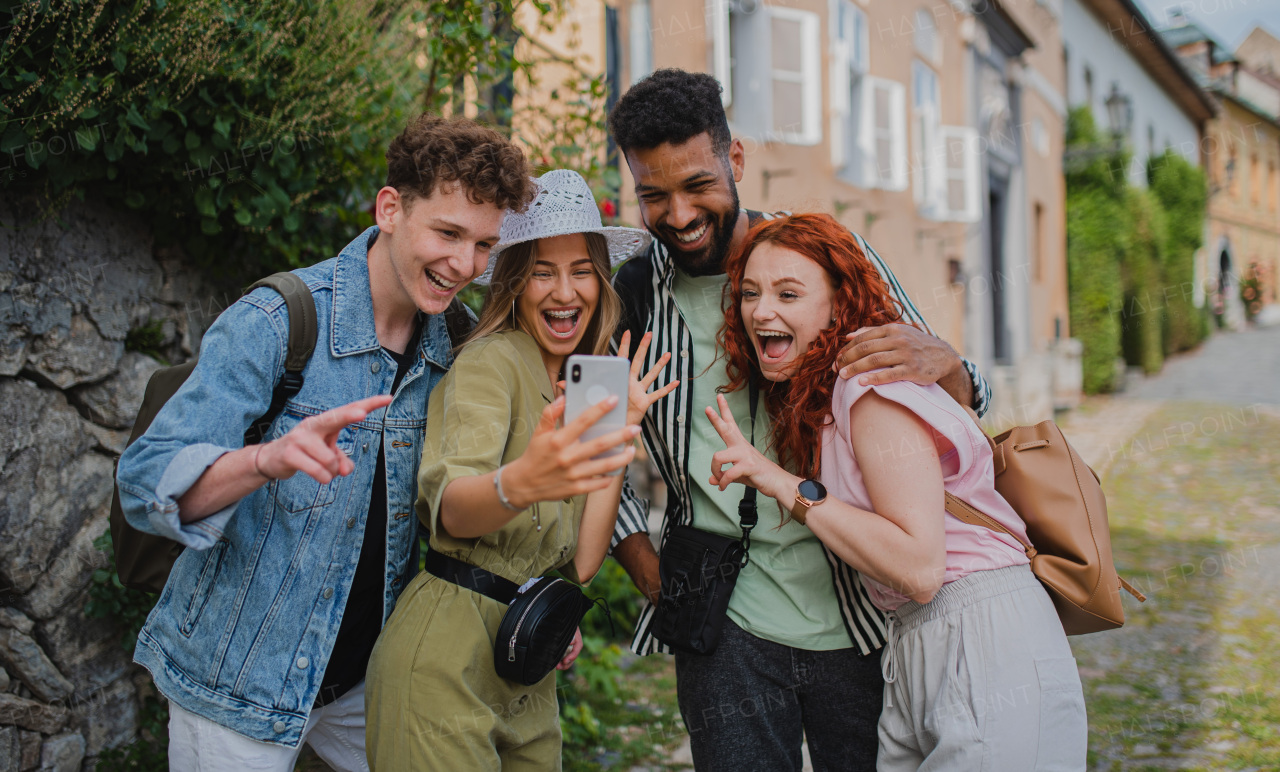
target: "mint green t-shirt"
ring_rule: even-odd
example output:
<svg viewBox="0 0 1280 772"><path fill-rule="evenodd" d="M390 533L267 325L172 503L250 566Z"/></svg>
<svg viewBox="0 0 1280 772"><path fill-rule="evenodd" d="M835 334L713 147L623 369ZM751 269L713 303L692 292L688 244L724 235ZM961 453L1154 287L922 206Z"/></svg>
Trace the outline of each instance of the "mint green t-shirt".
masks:
<svg viewBox="0 0 1280 772"><path fill-rule="evenodd" d="M810 650L834 650L853 646L839 613L831 571L820 540L807 528L792 520L779 528L782 516L775 500L758 495L759 522L751 534L749 562L740 575L728 606L729 619L755 636L784 645ZM726 276L691 277L675 269L672 287L674 299L692 336L694 367L688 473L695 528L735 538L741 535L737 508L745 490L741 484L732 484L723 492L709 482L712 456L726 447L704 412L706 406L716 407L717 388L728 381L723 359L717 359L715 337L724 320L722 301ZM746 388L725 395L732 413L745 437L751 438L750 399ZM767 450L769 427L768 414L762 401L757 410L754 445L773 460L775 455Z"/></svg>

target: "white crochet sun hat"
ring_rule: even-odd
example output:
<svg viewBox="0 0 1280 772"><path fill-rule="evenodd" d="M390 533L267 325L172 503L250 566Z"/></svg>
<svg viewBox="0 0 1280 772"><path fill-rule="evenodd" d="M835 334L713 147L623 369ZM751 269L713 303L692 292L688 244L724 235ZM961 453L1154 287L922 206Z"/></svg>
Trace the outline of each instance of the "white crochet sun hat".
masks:
<svg viewBox="0 0 1280 772"><path fill-rule="evenodd" d="M507 211L501 226L499 242L491 251L487 270L474 281L485 286L490 283L497 260L508 247L535 239L579 233L594 232L604 236L608 244L611 266L615 266L646 249L652 240L650 234L645 230L623 227L603 226L600 213L586 180L578 172L559 168L534 179L540 191L524 212Z"/></svg>

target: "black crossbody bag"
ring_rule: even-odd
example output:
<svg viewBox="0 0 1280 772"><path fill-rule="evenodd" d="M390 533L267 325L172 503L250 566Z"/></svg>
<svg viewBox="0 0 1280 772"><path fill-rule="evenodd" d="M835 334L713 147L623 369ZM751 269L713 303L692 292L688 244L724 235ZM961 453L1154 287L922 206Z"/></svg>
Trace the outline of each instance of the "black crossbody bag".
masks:
<svg viewBox="0 0 1280 772"><path fill-rule="evenodd" d="M653 635L672 650L704 655L713 653L719 642L730 598L741 570L749 560L750 533L758 521L755 488L748 486L738 506L742 535L740 540L710 533L688 525L673 526L663 545L659 563L661 586L660 600L654 616ZM759 387L753 378L750 384L751 443L754 447L755 420Z"/></svg>

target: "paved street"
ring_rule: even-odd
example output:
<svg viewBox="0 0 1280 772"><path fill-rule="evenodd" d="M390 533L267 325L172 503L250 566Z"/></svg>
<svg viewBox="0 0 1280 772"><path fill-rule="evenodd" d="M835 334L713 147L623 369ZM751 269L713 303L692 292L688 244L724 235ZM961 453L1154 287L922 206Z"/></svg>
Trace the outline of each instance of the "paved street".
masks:
<svg viewBox="0 0 1280 772"><path fill-rule="evenodd" d="M1280 405L1280 326L1215 335L1199 352L1170 359L1161 374L1155 378L1145 380L1132 391L1134 397L1153 400L1181 400L1243 405L1258 404Z"/></svg>

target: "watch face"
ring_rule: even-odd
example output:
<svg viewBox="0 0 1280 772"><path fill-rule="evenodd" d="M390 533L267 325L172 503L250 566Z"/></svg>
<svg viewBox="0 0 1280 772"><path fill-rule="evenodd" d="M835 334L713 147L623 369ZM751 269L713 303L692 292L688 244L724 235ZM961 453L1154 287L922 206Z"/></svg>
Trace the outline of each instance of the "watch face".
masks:
<svg viewBox="0 0 1280 772"><path fill-rule="evenodd" d="M823 500L827 497L827 492L824 486L819 482L815 480L803 480L798 487L798 493L805 498L816 503Z"/></svg>

